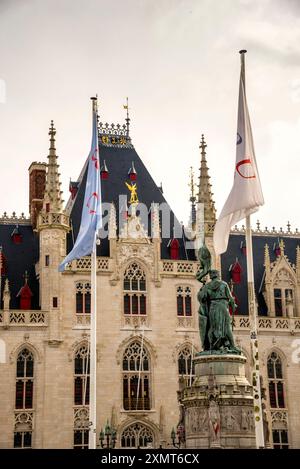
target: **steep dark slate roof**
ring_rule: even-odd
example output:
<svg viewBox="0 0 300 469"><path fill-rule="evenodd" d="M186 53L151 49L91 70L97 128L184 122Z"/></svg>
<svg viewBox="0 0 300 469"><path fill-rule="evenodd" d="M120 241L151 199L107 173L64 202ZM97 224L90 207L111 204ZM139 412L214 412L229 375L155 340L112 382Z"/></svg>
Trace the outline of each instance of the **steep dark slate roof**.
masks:
<svg viewBox="0 0 300 469"><path fill-rule="evenodd" d="M230 265L234 263L237 257L242 268L241 283L234 286L234 291L239 303L239 309L236 314L248 314L247 291L247 276L246 255L242 253L241 247L241 243L245 241L245 235L241 234L231 234L229 238L228 249L221 257L222 275L223 280L229 282L231 277L229 270ZM254 272L255 287L258 303L258 311L260 315L267 315L268 310L262 294L259 290L263 280L264 270L264 254L265 244L268 244L271 262L275 261L276 257L273 249L274 243L278 243L278 234L269 236L252 234L253 244ZM300 247L300 238L281 235L280 238L284 241L285 247L285 254L292 264L296 264L296 249L299 244Z"/></svg>
<svg viewBox="0 0 300 469"><path fill-rule="evenodd" d="M31 226L27 225L19 225L19 232L22 236L22 240L21 244L14 244L11 238L11 235L17 224L0 224L0 244L3 249L3 253L6 259L6 275L2 277L1 294L3 294L5 279L8 277L11 296L11 300L10 305L12 309L19 309L20 298L17 298L17 295L24 283L24 274L26 270L29 276L28 279L28 284L33 294L32 301L32 309L39 309L39 283L35 271L35 264L39 258L39 242L38 237L34 234Z"/></svg>
<svg viewBox="0 0 300 469"><path fill-rule="evenodd" d="M133 161L137 174L137 190L139 201L145 204L150 211L151 202L160 203L167 203L160 189L156 184L139 156L133 147L111 146L106 146L99 143L100 167L105 159L109 174L108 180L101 180L102 194L102 202L114 202L117 214L117 222L119 225L119 213L122 209L119 205L119 195L127 195L129 200L129 192L125 185L125 181L129 182L128 173ZM70 215L72 221L74 240L76 239L80 224L81 214L85 190L87 170L86 169L79 187ZM170 237L162 239L161 248L161 255L163 259L170 259L169 249L167 246L171 236L173 238L173 228L174 224L180 224L171 210L170 219ZM195 259L193 250L185 250L183 239L178 239L180 244L180 259ZM103 239L101 242L100 250L98 247L98 255L109 256L109 243L107 239ZM72 233L68 236L68 253L73 245ZM149 212L148 217L148 235L151 236L151 216Z"/></svg>

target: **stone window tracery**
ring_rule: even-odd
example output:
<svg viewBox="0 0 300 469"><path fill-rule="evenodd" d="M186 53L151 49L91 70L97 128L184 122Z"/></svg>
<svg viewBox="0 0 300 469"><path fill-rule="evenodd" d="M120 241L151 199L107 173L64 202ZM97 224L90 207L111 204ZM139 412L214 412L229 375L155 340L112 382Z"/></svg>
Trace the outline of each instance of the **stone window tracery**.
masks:
<svg viewBox="0 0 300 469"><path fill-rule="evenodd" d="M278 353L274 351L268 356L267 367L269 390L269 398L272 417L272 427L273 447L279 449L288 448L287 412L286 410L281 410L286 408L285 393L285 384L282 361Z"/></svg>
<svg viewBox="0 0 300 469"><path fill-rule="evenodd" d="M191 287L187 286L180 286L178 287L177 288L177 316L184 316L188 317L192 316L191 292Z"/></svg>
<svg viewBox="0 0 300 469"><path fill-rule="evenodd" d="M76 284L76 314L90 314L91 312L91 286L89 282L79 282L77 283Z"/></svg>
<svg viewBox="0 0 300 469"><path fill-rule="evenodd" d="M138 264L134 262L128 266L124 274L124 280L123 284L124 294L124 315L146 315L146 277L145 273Z"/></svg>
<svg viewBox="0 0 300 469"><path fill-rule="evenodd" d="M75 354L74 361L74 405L89 405L89 390L90 376L89 378L90 370L90 359L87 345L81 345L77 350Z"/></svg>
<svg viewBox="0 0 300 469"><path fill-rule="evenodd" d="M272 352L268 358L267 366L269 383L269 388L270 408L285 408L284 384L282 367L282 363L280 357L276 352Z"/></svg>
<svg viewBox="0 0 300 469"><path fill-rule="evenodd" d="M90 358L88 346L87 344L81 344L76 350L74 356L74 421L73 444L73 449L88 449L89 415L89 405L90 363Z"/></svg>
<svg viewBox="0 0 300 469"><path fill-rule="evenodd" d="M178 374L181 376L188 378L195 375L195 371L193 361L192 363L193 356L191 348L189 346L185 346L185 347L181 349L178 355Z"/></svg>
<svg viewBox="0 0 300 469"><path fill-rule="evenodd" d="M150 358L145 346L141 351L141 342L135 341L130 344L126 349L123 356L123 363L122 367L123 371L123 402L124 410L150 410L151 406L150 397L151 375L150 364Z"/></svg>
<svg viewBox="0 0 300 469"><path fill-rule="evenodd" d="M154 447L154 433L150 428L146 426L141 423L137 422L125 428L121 435L121 448L134 448L136 449Z"/></svg>
<svg viewBox="0 0 300 469"><path fill-rule="evenodd" d="M34 372L34 357L32 352L26 348L23 348L19 353L17 358L16 375L15 412L14 443L14 448L32 448L32 432L33 428L32 423L33 415L32 411L33 407L33 394Z"/></svg>
<svg viewBox="0 0 300 469"><path fill-rule="evenodd" d="M34 358L32 353L25 347L19 354L17 359L16 382L16 392L15 409L32 409L33 405L33 381L34 373Z"/></svg>

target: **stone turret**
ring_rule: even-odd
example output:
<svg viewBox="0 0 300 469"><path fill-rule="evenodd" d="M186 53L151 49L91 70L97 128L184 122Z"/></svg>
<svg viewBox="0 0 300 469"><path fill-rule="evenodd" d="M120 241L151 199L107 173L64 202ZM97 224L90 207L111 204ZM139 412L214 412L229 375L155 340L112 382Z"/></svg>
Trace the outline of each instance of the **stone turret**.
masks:
<svg viewBox="0 0 300 469"><path fill-rule="evenodd" d="M216 212L214 202L212 198L213 194L211 190L210 177L208 173L208 169L206 157L206 148L207 146L203 134L202 134L200 143L201 159L199 179L196 210L196 231L195 244L196 256L199 248L203 245L204 241L211 254L212 260L212 268L220 268L220 259L216 258L213 246L213 234L216 221Z"/></svg>
<svg viewBox="0 0 300 469"><path fill-rule="evenodd" d="M60 335L59 326L60 309L62 292L60 279L61 275L58 271L58 267L66 255L66 236L70 226L69 221L69 216L64 212L59 170L58 159L56 154L55 141L56 132L53 122L52 120L49 131L50 142L45 189L42 208L38 217L37 229L40 239L40 251L39 268L41 299L41 308L51 312L50 316L49 343L58 344Z"/></svg>

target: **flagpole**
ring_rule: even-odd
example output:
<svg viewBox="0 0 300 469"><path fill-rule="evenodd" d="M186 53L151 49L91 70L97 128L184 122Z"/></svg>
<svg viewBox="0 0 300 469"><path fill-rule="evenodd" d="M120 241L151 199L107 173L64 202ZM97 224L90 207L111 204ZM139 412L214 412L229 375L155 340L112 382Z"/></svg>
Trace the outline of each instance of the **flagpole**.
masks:
<svg viewBox="0 0 300 469"><path fill-rule="evenodd" d="M90 381L89 404L89 421L90 425L89 432L89 449L96 449L96 327L97 305L96 301L97 297L96 284L96 246L95 246L91 256L91 313L90 336Z"/></svg>
<svg viewBox="0 0 300 469"><path fill-rule="evenodd" d="M264 448L264 438L262 412L261 390L260 381L260 373L258 347L257 314L257 308L255 294L253 260L252 237L250 214L246 218L246 251L247 271L248 293L248 304L250 323L250 342L252 361L252 379L254 403L254 415L256 439L256 444L257 448ZM244 50L240 50L241 58L241 71L244 84L245 89L245 65L244 54L248 51Z"/></svg>
<svg viewBox="0 0 300 469"><path fill-rule="evenodd" d="M96 365L97 361L96 356L97 310L97 287L96 283L97 255L96 250L97 234L96 232L93 246L93 250L91 254L91 312L90 335L90 378L89 401L89 449L96 449L96 411L97 407L96 396ZM97 105L97 98L91 98L93 103L93 113Z"/></svg>

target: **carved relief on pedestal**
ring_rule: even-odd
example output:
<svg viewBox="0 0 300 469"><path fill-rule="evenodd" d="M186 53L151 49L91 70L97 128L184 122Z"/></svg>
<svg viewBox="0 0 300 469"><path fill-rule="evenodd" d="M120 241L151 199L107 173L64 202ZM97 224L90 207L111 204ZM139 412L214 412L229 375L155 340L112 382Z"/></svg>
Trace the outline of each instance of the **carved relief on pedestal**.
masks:
<svg viewBox="0 0 300 469"><path fill-rule="evenodd" d="M194 434L203 433L207 433L208 429L208 413L207 409L203 406L199 407L191 407L186 409L185 418L185 427L187 435Z"/></svg>

